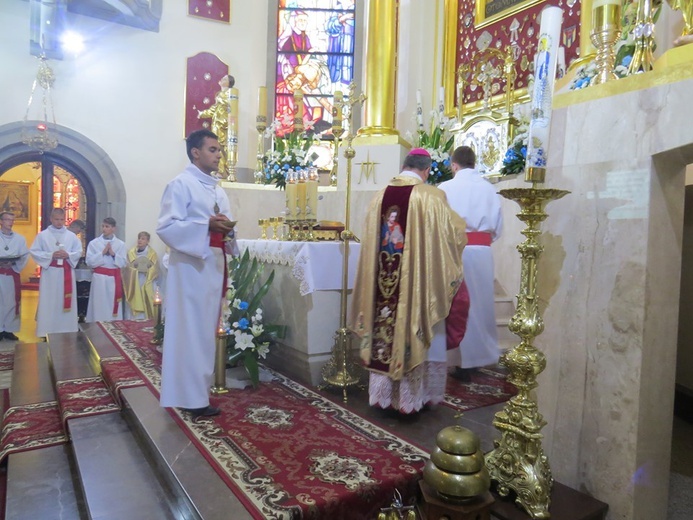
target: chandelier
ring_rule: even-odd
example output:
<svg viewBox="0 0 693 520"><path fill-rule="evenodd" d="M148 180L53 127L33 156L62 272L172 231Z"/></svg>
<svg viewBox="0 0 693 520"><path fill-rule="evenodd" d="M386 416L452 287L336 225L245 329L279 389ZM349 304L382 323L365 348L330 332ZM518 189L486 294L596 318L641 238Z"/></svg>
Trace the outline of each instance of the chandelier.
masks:
<svg viewBox="0 0 693 520"><path fill-rule="evenodd" d="M25 115L21 135L21 141L26 145L37 150L41 153L55 149L59 143L56 134L56 125L51 96L51 91L55 78L54 71L48 66L46 55L40 55L39 60L39 69L34 80ZM37 87L41 87L41 99L36 101L39 116L37 124L29 123L29 115L37 92Z"/></svg>

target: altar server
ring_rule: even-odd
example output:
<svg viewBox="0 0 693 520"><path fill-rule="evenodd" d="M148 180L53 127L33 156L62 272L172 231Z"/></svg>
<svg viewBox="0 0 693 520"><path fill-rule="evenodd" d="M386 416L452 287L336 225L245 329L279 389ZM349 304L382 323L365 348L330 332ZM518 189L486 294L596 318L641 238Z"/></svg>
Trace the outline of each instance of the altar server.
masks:
<svg viewBox="0 0 693 520"><path fill-rule="evenodd" d="M93 271L86 317L85 322L105 322L123 319L123 287L121 275L121 269L127 264L125 243L115 236L116 222L112 217L106 217L102 223L102 235L92 240L87 247L86 263Z"/></svg>
<svg viewBox="0 0 693 520"><path fill-rule="evenodd" d="M352 297L353 307L351 328L361 340L361 357L369 371L369 401L372 406L394 409L402 413L417 412L428 403L435 404L443 400L447 375L447 347L457 348L463 334L469 302L462 278L462 252L466 241L464 220L451 210L440 190L424 183L430 171L431 158L426 150L418 148L411 151L405 159L402 172L390 182L389 186L377 194L369 208L362 239L357 275Z"/></svg>
<svg viewBox="0 0 693 520"><path fill-rule="evenodd" d="M470 308L466 334L460 345L460 359L458 364L463 370L457 370L455 376L466 381L471 379L468 369L497 364L500 353L498 344L495 311L494 282L494 264L491 243L500 237L502 229L502 219L500 198L492 184L480 175L475 167L476 159L474 151L469 146L459 146L453 153L451 163L452 170L455 174L454 178L440 184L439 188L446 193L449 204L455 212L465 219L468 242L463 254L463 262L466 282L470 297Z"/></svg>
<svg viewBox="0 0 693 520"><path fill-rule="evenodd" d="M138 233L137 245L129 250L127 254L127 265L122 269L125 300L125 319L151 319L155 317L154 303L159 277L159 263L157 253L149 246L150 234L145 231Z"/></svg>
<svg viewBox="0 0 693 520"><path fill-rule="evenodd" d="M186 140L188 156L192 163L167 185L163 194L156 233L170 249L170 254L166 284L165 325L163 352L160 405L164 407L179 407L189 411L192 417L218 415L219 409L209 405L209 390L213 381L215 342L225 290L225 248L234 246L229 199L218 183L218 178L211 174L217 170L222 152L217 136L208 130L193 131ZM227 236L233 240L224 241Z"/></svg>
<svg viewBox="0 0 693 520"><path fill-rule="evenodd" d="M24 237L12 231L15 216L12 212L2 211L0 215L0 265L0 339L19 340L14 333L20 330L21 308L21 287L20 272L28 263L29 251Z"/></svg>
<svg viewBox="0 0 693 520"><path fill-rule="evenodd" d="M61 208L53 208L50 217L51 224L37 235L30 249L30 253L35 262L41 267L39 287L39 299L37 311L37 323L36 336L43 337L49 333L70 332L78 332L78 321L74 269L82 255L82 245L78 237L65 227L65 211Z"/></svg>

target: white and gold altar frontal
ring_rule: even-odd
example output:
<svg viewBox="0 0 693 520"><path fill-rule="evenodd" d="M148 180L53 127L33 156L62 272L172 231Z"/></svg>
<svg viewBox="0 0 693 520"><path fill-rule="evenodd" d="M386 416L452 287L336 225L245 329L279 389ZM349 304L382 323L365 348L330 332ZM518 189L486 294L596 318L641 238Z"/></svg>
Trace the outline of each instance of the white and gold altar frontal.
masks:
<svg viewBox="0 0 693 520"><path fill-rule="evenodd" d="M531 185L570 191L570 195L549 205L537 239L545 253L537 260L536 299L545 328L534 343L546 359L546 368L540 374L534 394L544 420L542 445L554 479L608 503L613 518L661 518L666 506L676 355L685 170L693 161L693 103L693 45L667 46L658 43L658 53L650 63L643 47L639 64L653 69L618 80L607 79L582 90L568 90L571 72L556 84L543 178L528 179ZM224 182L225 189L238 216L241 245L283 274L274 284L276 313L294 328L283 352L282 364L304 372L302 379L318 384L321 364L328 360L339 311L342 242L273 241L260 239L259 220L284 214L287 195L273 186ZM425 69L431 48L420 50L421 40L399 37L397 52L396 1L388 0L367 3L368 30L364 38L363 118L354 143L350 228L358 238L371 197L396 175L409 148L396 126L407 126L417 88L406 88L418 66ZM503 199L504 235L493 245L497 282L511 295L522 285L521 262L515 247L523 241L524 224L514 216L521 211L515 202ZM517 114L518 97L508 102L501 94L485 112L484 107L461 107L457 143L467 142L470 118L495 115L493 146L504 152L512 136L511 117ZM340 161L336 186L320 185L317 189L316 221L344 222L346 196L346 161ZM662 32L670 31L669 43L680 34L679 14L666 7ZM529 187L524 178L514 176L499 179L498 191ZM451 77L427 91L444 86L450 102L458 79L453 67ZM357 264L358 244L350 243L349 281ZM601 67L609 67L608 48L599 48ZM604 15L591 32L610 31ZM495 57L500 74L505 74L502 49ZM493 171L499 157L487 151L486 158ZM408 56L406 66L397 63L397 56ZM328 285L315 284L316 278L332 280ZM614 35L595 40L600 47ZM642 28L649 28L647 15L642 16ZM478 142L489 142L487 129Z"/></svg>

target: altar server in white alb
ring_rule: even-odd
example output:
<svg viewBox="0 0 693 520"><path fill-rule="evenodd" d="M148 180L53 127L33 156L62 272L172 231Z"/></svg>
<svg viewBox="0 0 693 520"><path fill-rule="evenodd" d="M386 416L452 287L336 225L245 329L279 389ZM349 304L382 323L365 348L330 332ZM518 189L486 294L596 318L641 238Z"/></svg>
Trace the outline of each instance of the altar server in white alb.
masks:
<svg viewBox="0 0 693 520"><path fill-rule="evenodd" d="M121 274L121 270L127 263L125 243L115 236L116 222L112 217L106 217L102 223L102 235L92 240L87 247L86 262L89 267L93 269L88 305L85 322L105 322L123 319L123 286Z"/></svg>
<svg viewBox="0 0 693 520"><path fill-rule="evenodd" d="M209 405L209 390L213 382L215 343L222 303L226 290L226 252L235 246L229 200L213 173L217 171L222 152L216 135L208 130L193 131L186 140L188 157L192 163L166 186L161 202L161 210L156 230L158 235L170 249L170 253L166 286L165 317L160 404L164 407L180 407L195 417L218 415L219 409Z"/></svg>
<svg viewBox="0 0 693 520"><path fill-rule="evenodd" d="M0 262L0 339L15 340L19 339L14 333L20 329L21 301L21 287L20 272L27 265L29 254L25 238L12 230L15 218L14 214L10 212L0 212Z"/></svg>
<svg viewBox="0 0 693 520"><path fill-rule="evenodd" d="M462 257L466 283L469 291L470 307L465 336L460 345L461 363L457 375L463 379L468 378L469 374L463 370L497 364L500 355L497 336L494 301L494 267L491 243L500 237L502 229L502 219L500 198L492 184L482 177L475 168L476 160L475 153L470 147L460 146L452 153L451 166L455 175L453 179L440 184L439 188L443 190L452 209L465 219L468 242Z"/></svg>
<svg viewBox="0 0 693 520"><path fill-rule="evenodd" d="M78 332L78 320L74 269L82 254L82 244L78 237L65 227L65 211L60 208L53 208L50 217L51 224L37 235L30 249L30 253L35 262L41 267L36 335L42 338L49 333L70 332Z"/></svg>

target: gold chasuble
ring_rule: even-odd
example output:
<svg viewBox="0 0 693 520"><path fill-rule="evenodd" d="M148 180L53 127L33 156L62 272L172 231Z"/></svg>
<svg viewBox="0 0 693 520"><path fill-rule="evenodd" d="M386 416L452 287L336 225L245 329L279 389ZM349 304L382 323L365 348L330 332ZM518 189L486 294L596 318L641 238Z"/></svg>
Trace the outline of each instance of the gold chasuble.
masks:
<svg viewBox="0 0 693 520"><path fill-rule="evenodd" d="M361 357L369 370L386 375L395 382L401 380L405 374L426 361L433 334L433 327L448 316L455 295L463 279L462 252L466 242L465 221L449 208L444 192L412 176L400 175L392 180L389 186L377 194L369 208L362 241L357 274L352 297L352 309L350 329L361 338Z"/></svg>
<svg viewBox="0 0 693 520"><path fill-rule="evenodd" d="M144 313L148 319L152 319L155 315L154 307L153 303L155 298L153 284L159 275L158 258L156 252L149 246L146 256L137 256L137 248L134 247L128 251L127 258L127 264L122 270L124 295L126 300L129 305L133 315ZM139 278L140 273L147 275L144 284L140 287Z"/></svg>

